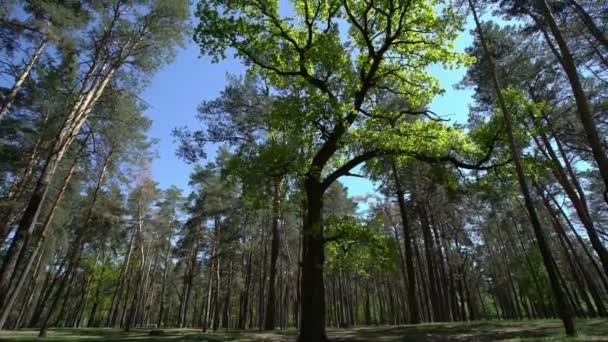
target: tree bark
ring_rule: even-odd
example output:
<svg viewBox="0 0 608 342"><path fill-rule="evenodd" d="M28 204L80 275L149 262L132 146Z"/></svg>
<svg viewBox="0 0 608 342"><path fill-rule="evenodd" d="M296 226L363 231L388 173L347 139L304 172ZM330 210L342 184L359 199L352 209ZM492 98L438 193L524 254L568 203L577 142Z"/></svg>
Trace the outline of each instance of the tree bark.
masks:
<svg viewBox="0 0 608 342"><path fill-rule="evenodd" d="M275 284L277 273L277 262L279 254L280 244L279 222L280 218L281 192L281 179L277 179L273 181L272 217L272 233L271 240L270 263L267 304L266 309L264 327L265 330L273 330L275 327L275 310L276 306L275 299Z"/></svg>
<svg viewBox="0 0 608 342"><path fill-rule="evenodd" d="M608 275L608 251L600 239L596 230L592 219L588 210L584 194L580 197L581 192L577 192L575 188L570 182L562 165L546 134L540 130L540 136L542 144L535 138L541 150L552 163L552 169L555 176L567 195L574 207L580 220L585 228L589 237L592 246L598 255L603 267L605 273Z"/></svg>
<svg viewBox="0 0 608 342"><path fill-rule="evenodd" d="M12 88L11 89L4 102L0 106L0 121L1 121L12 105L22 85L29 76L33 67L37 62L42 54L47 45L47 40L43 39L38 45L36 49L25 66L22 72L16 78Z"/></svg>
<svg viewBox="0 0 608 342"><path fill-rule="evenodd" d="M166 294L165 296L166 288L166 284L168 272L170 256L171 245L172 231L172 227L169 227L170 231L166 242L167 246L165 250L165 255L163 272L162 279L160 299L160 306L158 320L158 328L163 326L165 312L165 306ZM170 221L171 223L173 220L173 216Z"/></svg>
<svg viewBox="0 0 608 342"><path fill-rule="evenodd" d="M572 89L576 104L578 113L585 132L587 141L592 150L592 154L598 166L600 174L604 182L604 199L608 204L608 157L604 149L602 140L599 135L588 101L579 77L574 59L566 42L556 22L550 7L546 0L537 0L538 5L543 14L544 19L548 25L555 40L558 46L560 54L556 56L568 78Z"/></svg>
<svg viewBox="0 0 608 342"><path fill-rule="evenodd" d="M595 23L593 19L585 9L579 4L577 0L567 0L575 10L578 15L589 31L604 48L606 50L608 50L608 39L602 31Z"/></svg>
<svg viewBox="0 0 608 342"><path fill-rule="evenodd" d="M417 206L422 228L425 252L429 290L430 299L432 308L432 316L430 321L437 321L440 316L440 301L437 287L438 283L435 274L436 265L433 260L433 240L431 234L431 230L426 210L423 203L418 203Z"/></svg>
<svg viewBox="0 0 608 342"><path fill-rule="evenodd" d="M241 311L239 314L239 329L247 329L247 321L249 309L249 303L252 270L252 262L253 248L252 243L251 228L252 224L250 224L249 231L248 235L250 240L249 243L249 250L247 254L247 259L245 269L245 280L243 293L242 298L242 302Z"/></svg>
<svg viewBox="0 0 608 342"><path fill-rule="evenodd" d="M39 236L33 251L31 252L14 289L11 293L0 293L0 306L2 310L0 314L0 329L3 328L9 313L24 284L27 275L37 255L38 254L42 253L43 245L51 223L67 189L72 176L75 172L77 164L77 159L75 159L70 167L65 177L61 188L54 201L42 227L41 227ZM8 298L6 303L3 302Z"/></svg>
<svg viewBox="0 0 608 342"><path fill-rule="evenodd" d="M404 195L403 187L395 163L391 161L391 166L395 185L397 198L402 222L405 250L405 258L408 282L408 301L410 312L409 323L413 324L417 324L421 321L418 301L416 297L416 278L414 266L414 258L412 248L411 228L407 212Z"/></svg>
<svg viewBox="0 0 608 342"><path fill-rule="evenodd" d="M87 92L84 88L84 85L94 81L85 79L81 92L71 111L66 117L62 127L52 144L51 151L42 170L20 221L15 235L0 270L0 292L5 291L11 275L14 270L18 255L34 231L42 205L45 200L58 166L68 148L73 142L89 114L116 70L115 67L111 67L103 77L96 78L92 89ZM89 76L93 77L92 69Z"/></svg>
<svg viewBox="0 0 608 342"><path fill-rule="evenodd" d="M22 177L16 182L12 184L6 200L6 206L0 212L0 242L4 242L9 234L15 220L15 212L20 202L22 202L27 188L30 184L37 163L40 156L40 148L43 142L43 138L41 134L36 140L29 154L28 161L23 171ZM44 119L45 124L48 119L48 115L47 114Z"/></svg>
<svg viewBox="0 0 608 342"><path fill-rule="evenodd" d="M303 236L303 252L301 282L301 308L300 331L298 342L324 342L328 340L325 331L325 296L323 271L324 257L324 245L322 220L323 190L317 177L308 174L305 181L306 201L306 212L304 217Z"/></svg>
<svg viewBox="0 0 608 342"><path fill-rule="evenodd" d="M516 143L513 130L511 113L508 110L502 95L502 89L496 75L494 63L492 59L492 55L488 47L472 0L468 0L474 17L478 33L486 58L488 62L491 75L500 108L505 119L505 121L511 153L513 159L518 180L524 200L534 231L536 238L555 298L559 315L563 322L565 329L567 335L572 336L576 334L572 310L559 283L558 272L553 255L551 251L535 209L533 201L526 181L521 158L520 151ZM608 187L608 160L606 160L606 184ZM540 0L547 6L545 0Z"/></svg>
<svg viewBox="0 0 608 342"><path fill-rule="evenodd" d="M72 245L69 252L67 268L65 273L61 278L59 282L58 292L50 307L41 327L39 335L41 337L45 337L48 329L49 321L57 304L64 287L73 277L74 271L78 268L89 225L93 217L94 210L109 164L109 163L114 151L110 151L104 159L97 180L95 189L93 193L92 198L86 213L82 224L77 231L77 236Z"/></svg>
<svg viewBox="0 0 608 342"><path fill-rule="evenodd" d="M211 258L209 259L209 263L207 275L207 290L206 303L203 316L203 326L202 328L203 332L206 332L209 326L210 314L211 310L213 287L213 282L214 256L216 248L215 247L215 241L211 250Z"/></svg>

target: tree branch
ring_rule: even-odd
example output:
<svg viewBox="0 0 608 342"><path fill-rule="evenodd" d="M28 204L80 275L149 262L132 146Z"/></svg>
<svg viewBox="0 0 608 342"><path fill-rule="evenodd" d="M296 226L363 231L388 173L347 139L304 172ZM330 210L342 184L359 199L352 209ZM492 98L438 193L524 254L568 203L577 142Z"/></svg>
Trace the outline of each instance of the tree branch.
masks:
<svg viewBox="0 0 608 342"><path fill-rule="evenodd" d="M372 150L364 153L353 158L347 162L339 168L335 170L324 179L321 184L322 189L325 190L334 182L341 176L354 175L350 173L351 170L360 164L375 157L379 155L379 150Z"/></svg>

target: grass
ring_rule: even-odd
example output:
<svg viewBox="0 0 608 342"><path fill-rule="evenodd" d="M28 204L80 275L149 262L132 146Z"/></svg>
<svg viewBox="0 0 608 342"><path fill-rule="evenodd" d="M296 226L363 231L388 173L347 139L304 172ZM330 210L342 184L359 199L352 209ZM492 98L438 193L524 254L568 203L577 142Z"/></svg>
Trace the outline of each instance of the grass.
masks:
<svg viewBox="0 0 608 342"><path fill-rule="evenodd" d="M577 320L578 336L571 338L565 337L559 320L513 321L483 321L464 323L436 323L415 325L361 327L346 329L328 329L328 335L332 341L400 341L428 342L443 341L603 341L608 341L608 320L603 319ZM294 341L297 331L293 329L272 332L240 331L220 332L203 334L199 329L163 329L163 336L150 336L150 329L135 329L128 333L118 329L95 328L65 329L51 329L46 339L38 339L36 330L26 329L15 331L0 331L0 341L94 341L98 340L109 341L145 341L149 342L164 341L244 341L289 342Z"/></svg>

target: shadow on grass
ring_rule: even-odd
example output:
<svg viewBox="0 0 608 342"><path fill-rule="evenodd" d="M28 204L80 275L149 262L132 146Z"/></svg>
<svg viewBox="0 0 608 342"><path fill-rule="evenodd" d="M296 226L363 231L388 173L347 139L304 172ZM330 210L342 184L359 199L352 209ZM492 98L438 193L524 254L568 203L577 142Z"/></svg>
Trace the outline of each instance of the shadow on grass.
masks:
<svg viewBox="0 0 608 342"><path fill-rule="evenodd" d="M608 320L601 319L579 320L577 324L580 336L573 339L564 336L560 320L519 321L483 321L467 323L438 323L414 325L362 327L346 329L327 329L331 341L403 342L474 341L484 342L493 341L516 340L534 341L538 340L563 341L608 341ZM149 342L172 341L207 341L211 342L228 341L253 342L295 342L297 332L294 328L282 331L260 332L252 330L227 332L223 331L204 333L196 329L162 329L162 336L150 336L150 329L133 329L130 333L119 329L87 328L85 329L51 329L47 339L37 339L37 330L0 331L0 341L145 341Z"/></svg>
<svg viewBox="0 0 608 342"><path fill-rule="evenodd" d="M552 321L536 321L532 322L487 322L465 323L445 323L414 325L391 327L363 328L332 331L333 340L338 341L411 341L418 342L453 341L478 341L482 342L518 339L544 339L560 335L560 325ZM606 322L597 322L604 328L608 329Z"/></svg>

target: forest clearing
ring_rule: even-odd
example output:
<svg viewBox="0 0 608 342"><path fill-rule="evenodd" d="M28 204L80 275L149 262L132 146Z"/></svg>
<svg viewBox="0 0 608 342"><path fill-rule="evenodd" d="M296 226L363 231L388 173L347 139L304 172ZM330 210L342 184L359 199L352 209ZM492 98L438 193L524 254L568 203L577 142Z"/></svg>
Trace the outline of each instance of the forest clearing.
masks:
<svg viewBox="0 0 608 342"><path fill-rule="evenodd" d="M605 340L608 333L608 0L0 0L0 340L220 340L317 342L334 341Z"/></svg>
<svg viewBox="0 0 608 342"><path fill-rule="evenodd" d="M579 333L578 337L567 337L561 330L561 323L557 320L499 321L482 321L463 323L436 323L402 326L367 327L345 329L329 328L327 334L332 341L352 341L371 342L380 341L395 342L410 341L414 342L463 341L489 342L494 341L608 341L608 322L600 319L578 321ZM290 342L296 340L297 330L291 328L281 331L270 332L246 331L203 333L198 329L168 329L158 330L136 329L130 333L119 329L101 328L59 328L50 330L46 340L53 341L143 341L147 342L166 341L205 341L212 342L231 341L254 342ZM17 332L0 331L0 341L38 341L36 330L22 330Z"/></svg>

